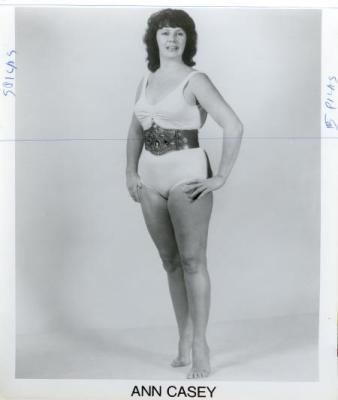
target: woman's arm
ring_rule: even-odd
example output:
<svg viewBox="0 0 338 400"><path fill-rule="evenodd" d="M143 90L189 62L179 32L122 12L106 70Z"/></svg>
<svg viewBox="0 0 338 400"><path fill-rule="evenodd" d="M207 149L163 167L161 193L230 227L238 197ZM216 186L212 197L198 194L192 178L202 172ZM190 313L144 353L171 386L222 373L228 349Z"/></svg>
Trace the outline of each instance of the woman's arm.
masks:
<svg viewBox="0 0 338 400"><path fill-rule="evenodd" d="M190 196L192 198L203 195L222 186L225 182L230 173L238 154L243 134L243 125L235 113L223 98L206 74L200 73L191 78L189 87L191 91L201 105L223 129L223 134L222 155L217 174L206 184L201 185L201 182L196 182L195 186L190 186L189 190L194 189Z"/></svg>
<svg viewBox="0 0 338 400"><path fill-rule="evenodd" d="M137 174L138 164L139 158L142 150L144 138L143 140L143 131L141 126L134 113L133 114L132 119L130 125L128 133L127 144L127 157L126 174Z"/></svg>
<svg viewBox="0 0 338 400"><path fill-rule="evenodd" d="M139 202L138 188L142 187L140 179L138 175L138 164L143 145L143 130L141 126L134 113L133 114L132 119L130 125L128 133L127 144L127 157L126 174L126 178L128 190L132 198L137 202ZM136 95L135 102L137 101L140 95L142 84L142 80L138 86Z"/></svg>

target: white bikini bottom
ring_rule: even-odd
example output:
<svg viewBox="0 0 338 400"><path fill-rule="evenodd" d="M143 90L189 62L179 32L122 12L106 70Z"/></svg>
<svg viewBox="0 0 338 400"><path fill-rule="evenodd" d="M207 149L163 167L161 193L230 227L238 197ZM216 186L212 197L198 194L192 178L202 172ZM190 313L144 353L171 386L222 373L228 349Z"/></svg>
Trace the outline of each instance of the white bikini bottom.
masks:
<svg viewBox="0 0 338 400"><path fill-rule="evenodd" d="M143 148L139 161L138 172L143 184L149 188L157 192L166 199L168 199L170 190L180 184L193 179L205 179L209 176L209 162L206 153L201 147L188 149L171 151L162 155L155 155Z"/></svg>

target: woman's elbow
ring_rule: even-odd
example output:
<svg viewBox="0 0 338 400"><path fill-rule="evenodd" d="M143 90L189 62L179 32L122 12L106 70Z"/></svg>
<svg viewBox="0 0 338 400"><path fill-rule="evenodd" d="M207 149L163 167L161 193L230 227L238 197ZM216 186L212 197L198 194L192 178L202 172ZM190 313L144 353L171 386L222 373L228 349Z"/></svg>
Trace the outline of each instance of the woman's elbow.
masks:
<svg viewBox="0 0 338 400"><path fill-rule="evenodd" d="M244 131L244 126L240 119L235 116L234 117L229 120L230 119L224 119L224 120L220 122L220 124L223 129L225 136L229 135L235 138L241 139L243 135Z"/></svg>
<svg viewBox="0 0 338 400"><path fill-rule="evenodd" d="M243 135L244 131L244 126L242 122L238 119L236 119L233 123L231 129L231 136L235 137L236 138L241 139Z"/></svg>
<svg viewBox="0 0 338 400"><path fill-rule="evenodd" d="M244 133L244 127L243 123L239 120L238 120L236 128L236 132L238 137L241 138L242 138L242 137Z"/></svg>

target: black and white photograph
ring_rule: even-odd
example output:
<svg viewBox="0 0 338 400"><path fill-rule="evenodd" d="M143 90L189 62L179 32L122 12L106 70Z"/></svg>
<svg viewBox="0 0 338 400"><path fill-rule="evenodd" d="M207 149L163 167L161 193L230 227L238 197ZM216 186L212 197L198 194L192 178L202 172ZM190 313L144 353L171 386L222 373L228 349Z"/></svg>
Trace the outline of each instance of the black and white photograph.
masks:
<svg viewBox="0 0 338 400"><path fill-rule="evenodd" d="M316 383L320 382L320 307L323 234L322 197L322 10L316 9L169 6L68 6L15 6L15 65L15 347L14 379L19 381L50 380L127 381L130 391L117 398L180 397L222 398L217 387L220 382ZM333 73L326 78L333 96L338 80ZM325 115L326 127L334 125L333 116ZM169 386L170 382L179 382L183 387ZM326 101L333 106L334 97Z"/></svg>

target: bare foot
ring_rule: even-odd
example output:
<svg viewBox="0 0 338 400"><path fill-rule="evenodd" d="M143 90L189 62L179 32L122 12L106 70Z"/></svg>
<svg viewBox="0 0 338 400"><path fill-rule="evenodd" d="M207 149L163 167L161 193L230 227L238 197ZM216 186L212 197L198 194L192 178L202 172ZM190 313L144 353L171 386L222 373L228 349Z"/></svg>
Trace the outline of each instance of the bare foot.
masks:
<svg viewBox="0 0 338 400"><path fill-rule="evenodd" d="M181 338L179 339L178 350L178 356L172 361L171 366L175 368L189 365L191 362L191 353L192 341L192 337L193 336L189 335L187 337Z"/></svg>
<svg viewBox="0 0 338 400"><path fill-rule="evenodd" d="M210 373L210 362L209 349L207 344L204 340L204 342L194 342L192 346L192 354L193 362L192 367L187 376L188 379L198 379L207 377Z"/></svg>

